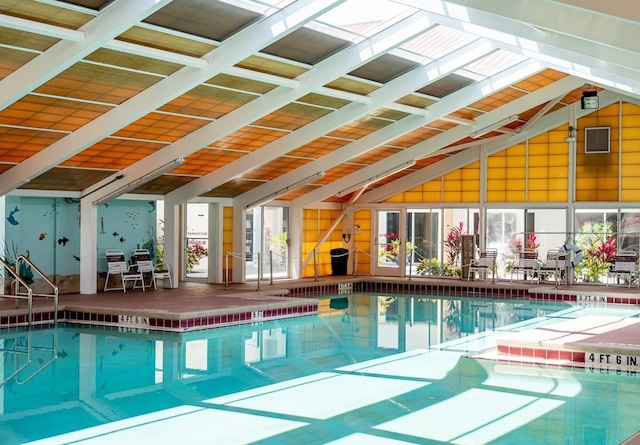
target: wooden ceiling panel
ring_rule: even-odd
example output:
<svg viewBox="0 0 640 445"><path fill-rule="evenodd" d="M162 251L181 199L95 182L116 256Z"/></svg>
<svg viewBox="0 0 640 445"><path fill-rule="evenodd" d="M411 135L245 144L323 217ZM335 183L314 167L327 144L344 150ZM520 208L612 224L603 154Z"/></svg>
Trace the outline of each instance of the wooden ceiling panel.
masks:
<svg viewBox="0 0 640 445"><path fill-rule="evenodd" d="M12 16L58 26L70 29L77 29L81 27L92 19L92 15L80 12L33 0L2 0L0 3L0 13Z"/></svg>
<svg viewBox="0 0 640 445"><path fill-rule="evenodd" d="M63 133L58 133L7 127L0 127L0 139L2 142L0 145L0 158L3 162L16 163L21 162L47 147L67 135Z"/></svg>
<svg viewBox="0 0 640 445"><path fill-rule="evenodd" d="M224 137L209 145L212 148L250 152L257 150L265 145L278 139L288 134L288 132L256 127L252 127L248 126L236 131L229 135Z"/></svg>
<svg viewBox="0 0 640 445"><path fill-rule="evenodd" d="M165 144L158 144L150 142L111 138L106 138L70 158L62 163L63 166L99 169L120 170L152 154L165 147Z"/></svg>
<svg viewBox="0 0 640 445"><path fill-rule="evenodd" d="M32 95L28 95L0 112L0 124L66 131L74 131L111 109L111 107L100 105Z"/></svg>
<svg viewBox="0 0 640 445"><path fill-rule="evenodd" d="M248 93L253 93L257 95L262 95L268 93L277 87L274 84L258 81L251 79L247 79L223 73L221 73L203 83L208 85L217 86L227 89L242 91L246 91Z"/></svg>
<svg viewBox="0 0 640 445"><path fill-rule="evenodd" d="M369 83L364 82L349 78L339 78L326 84L325 86L339 91L343 91L365 96L379 89L379 86Z"/></svg>
<svg viewBox="0 0 640 445"><path fill-rule="evenodd" d="M237 179L233 179L223 184L200 196L211 197L216 197L233 198L251 190L263 184L261 181L252 181Z"/></svg>
<svg viewBox="0 0 640 445"><path fill-rule="evenodd" d="M9 48L0 47L0 79L5 78L37 56L37 54L20 51ZM4 29L0 28L0 34Z"/></svg>
<svg viewBox="0 0 640 445"><path fill-rule="evenodd" d="M258 96L239 92L204 86L199 86L176 98L159 108L162 111L211 119L216 119L233 111L256 98Z"/></svg>
<svg viewBox="0 0 640 445"><path fill-rule="evenodd" d="M164 33L159 30L136 26L126 31L116 39L121 40L126 42L163 50L194 57L201 57L217 48L212 42L205 42L184 37L169 33Z"/></svg>
<svg viewBox="0 0 640 445"><path fill-rule="evenodd" d="M18 48L25 48L31 50L40 52L45 51L59 41L59 40L55 38L14 29L2 27L0 27L0 44L6 45ZM31 57L35 57L38 53L26 53L31 55ZM7 50L11 48L1 48L0 50Z"/></svg>
<svg viewBox="0 0 640 445"><path fill-rule="evenodd" d="M34 178L29 182L20 187L21 189L42 190L55 190L80 192L92 186L112 174L112 171L105 171L85 169L71 169L56 167Z"/></svg>
<svg viewBox="0 0 640 445"><path fill-rule="evenodd" d="M75 64L57 76L36 89L37 93L68 97L90 101L94 101L112 104L120 104L134 96L159 81L161 77L129 72L103 66L80 62Z"/></svg>
<svg viewBox="0 0 640 445"><path fill-rule="evenodd" d="M181 187L196 179L193 177L174 175L176 174L165 174L148 182L133 190L131 193L149 194L164 195Z"/></svg>
<svg viewBox="0 0 640 445"><path fill-rule="evenodd" d="M350 103L349 101L339 98L335 97L331 97L326 95L314 93L310 93L298 99L298 102L306 103L317 106L330 108L334 110L337 110Z"/></svg>
<svg viewBox="0 0 640 445"><path fill-rule="evenodd" d="M174 115L152 112L120 130L113 135L115 136L127 138L143 139L162 142L174 142L179 139L208 124L211 121Z"/></svg>
<svg viewBox="0 0 640 445"><path fill-rule="evenodd" d="M308 70L306 68L296 65L268 58L262 56L254 55L236 64L237 67L285 78L294 79Z"/></svg>
<svg viewBox="0 0 640 445"><path fill-rule="evenodd" d="M332 112L324 108L319 108L297 103L291 103L278 110L275 111L254 122L253 125L290 131L294 131Z"/></svg>
<svg viewBox="0 0 640 445"><path fill-rule="evenodd" d="M321 137L288 153L288 155L302 157L309 157L318 159L333 151L337 150L350 143L350 141L326 137Z"/></svg>
<svg viewBox="0 0 640 445"><path fill-rule="evenodd" d="M150 58L118 51L101 48L88 55L85 60L102 64L125 68L133 70L157 74L164 76L168 76L174 73L183 67L183 65Z"/></svg>

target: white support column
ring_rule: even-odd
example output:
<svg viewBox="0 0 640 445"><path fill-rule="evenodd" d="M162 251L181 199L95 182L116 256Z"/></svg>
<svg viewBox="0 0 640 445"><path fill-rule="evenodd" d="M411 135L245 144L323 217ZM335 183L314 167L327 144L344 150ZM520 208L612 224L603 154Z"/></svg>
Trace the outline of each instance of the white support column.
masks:
<svg viewBox="0 0 640 445"><path fill-rule="evenodd" d="M98 262L99 254L97 250L97 218L98 210L97 206L93 205L91 197L87 197L81 200L80 209L81 216L80 231L80 294L97 294ZM100 251L100 256L104 253Z"/></svg>
<svg viewBox="0 0 640 445"><path fill-rule="evenodd" d="M165 201L164 206L164 261L169 264L171 272L171 280L174 288L178 288L179 281L184 278L182 273L183 269L180 263L179 248L180 244L179 241L180 231L179 216L180 204L173 202ZM168 280L163 280L166 288L168 284Z"/></svg>
<svg viewBox="0 0 640 445"><path fill-rule="evenodd" d="M223 275L223 268L222 259L224 255L223 248L223 205L220 203L209 203L208 220L208 283L220 283L224 282Z"/></svg>
<svg viewBox="0 0 640 445"><path fill-rule="evenodd" d="M246 238L246 211L244 207L234 205L233 210L233 230L232 253L240 253L240 257L233 256L231 263L233 272L230 281L237 283L246 283L246 262L244 252L245 254Z"/></svg>
<svg viewBox="0 0 640 445"><path fill-rule="evenodd" d="M301 276L302 252L303 224L303 208L298 206L293 206L289 208L289 226L288 249L288 266L289 274L292 279L299 279Z"/></svg>

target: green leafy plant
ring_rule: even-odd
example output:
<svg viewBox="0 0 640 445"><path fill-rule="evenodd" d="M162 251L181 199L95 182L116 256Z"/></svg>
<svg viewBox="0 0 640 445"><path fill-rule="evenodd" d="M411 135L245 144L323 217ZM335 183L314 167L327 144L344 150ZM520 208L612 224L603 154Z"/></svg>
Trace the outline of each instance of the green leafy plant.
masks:
<svg viewBox="0 0 640 445"><path fill-rule="evenodd" d="M615 238L611 236L605 240L596 241L594 245L587 249L583 259L575 268L577 274L581 277L584 282L600 283L602 278L606 275L613 259L617 252L617 248L615 244Z"/></svg>

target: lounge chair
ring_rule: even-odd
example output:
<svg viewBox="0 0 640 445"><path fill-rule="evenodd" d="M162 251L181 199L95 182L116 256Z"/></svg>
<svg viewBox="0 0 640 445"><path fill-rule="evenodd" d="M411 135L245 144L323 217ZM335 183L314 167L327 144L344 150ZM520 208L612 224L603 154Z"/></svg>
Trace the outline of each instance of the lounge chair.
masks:
<svg viewBox="0 0 640 445"><path fill-rule="evenodd" d="M105 254L106 256L108 268L107 274L105 280L104 291L115 290L121 290L126 292L126 283L130 281L133 282L133 287L136 288L136 282L140 281L140 286L144 292L145 289L143 275L141 271L137 269L136 265L128 265L125 258L123 250L118 249L107 249ZM108 287L110 276L120 276L120 286L114 287Z"/></svg>

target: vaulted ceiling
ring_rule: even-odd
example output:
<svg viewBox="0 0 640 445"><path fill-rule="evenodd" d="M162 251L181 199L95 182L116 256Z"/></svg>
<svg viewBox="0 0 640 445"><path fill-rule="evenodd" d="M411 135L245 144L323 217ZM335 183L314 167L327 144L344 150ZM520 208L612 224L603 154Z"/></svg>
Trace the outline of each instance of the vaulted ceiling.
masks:
<svg viewBox="0 0 640 445"><path fill-rule="evenodd" d="M319 202L378 201L478 159L480 144L490 154L595 110L581 110L579 103L584 88L597 89L601 107L621 100L636 103L640 89L640 12L629 11L625 0L449 0L302 0L294 1L134 0L0 0L0 194L18 191L82 198L95 202L124 193L151 195L177 203L200 197L233 198L235 204L249 206L277 199L308 207ZM370 19L358 6L381 13Z"/></svg>

